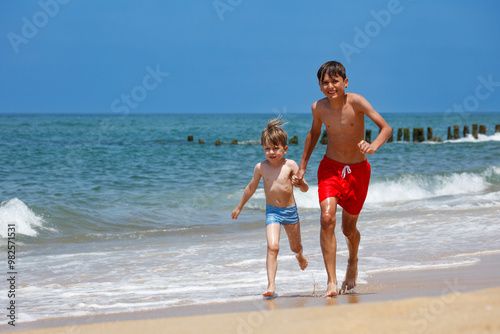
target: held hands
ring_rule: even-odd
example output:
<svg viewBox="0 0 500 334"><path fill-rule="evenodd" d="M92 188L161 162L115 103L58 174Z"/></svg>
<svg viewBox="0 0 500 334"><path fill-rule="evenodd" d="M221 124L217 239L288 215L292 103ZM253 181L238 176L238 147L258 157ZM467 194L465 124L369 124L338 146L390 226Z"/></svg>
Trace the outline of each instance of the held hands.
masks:
<svg viewBox="0 0 500 334"><path fill-rule="evenodd" d="M301 170L299 169L297 173L298 174L293 175L291 181L293 186L298 187L300 187L303 183L304 181L303 177L306 171L305 170Z"/></svg>
<svg viewBox="0 0 500 334"><path fill-rule="evenodd" d="M364 140L363 140L358 143L358 147L360 148L360 152L364 154L373 154L375 151L371 146L369 143Z"/></svg>

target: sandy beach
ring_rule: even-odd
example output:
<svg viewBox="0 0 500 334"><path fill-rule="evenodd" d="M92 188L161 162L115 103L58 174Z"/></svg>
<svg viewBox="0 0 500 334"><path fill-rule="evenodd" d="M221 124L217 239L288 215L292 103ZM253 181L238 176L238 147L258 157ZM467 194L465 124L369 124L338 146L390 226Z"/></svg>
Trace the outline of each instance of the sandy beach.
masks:
<svg viewBox="0 0 500 334"><path fill-rule="evenodd" d="M334 327L335 332L365 333L500 333L500 253L480 256L481 261L469 266L424 270L385 272L372 275L366 284L360 284L354 292L328 299L321 298L323 291L313 291L309 294L286 294L270 300L262 299L245 302L212 304L169 308L147 312L136 312L87 317L60 318L26 323L18 323L16 327L1 325L0 330L27 334L82 333L299 333L330 333Z"/></svg>

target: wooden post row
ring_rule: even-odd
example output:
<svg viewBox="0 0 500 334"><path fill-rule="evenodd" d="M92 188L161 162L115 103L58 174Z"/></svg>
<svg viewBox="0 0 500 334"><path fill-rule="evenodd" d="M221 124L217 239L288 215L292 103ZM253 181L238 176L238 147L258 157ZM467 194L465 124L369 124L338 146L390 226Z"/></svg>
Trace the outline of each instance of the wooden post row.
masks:
<svg viewBox="0 0 500 334"><path fill-rule="evenodd" d="M403 138L404 141L409 142L410 138L410 132L409 128L398 128L396 137L398 142ZM486 134L487 130L486 125L479 125L475 122L472 126L472 134L475 139L477 139L479 134ZM424 128L413 128L413 142L421 142L425 140L424 133ZM460 139L459 129L459 125L454 125L452 133L451 127L448 127L448 131L447 140ZM433 131L432 127L427 127L427 140L436 140L439 138L433 136ZM326 130L325 129L319 142L324 145L328 143ZM365 135L365 140L371 144L371 130L367 128ZM465 125L463 129L463 135L464 139L470 133L470 129L468 125ZM294 136L289 140L289 144L298 144L298 136ZM495 124L495 133L500 133L500 124ZM194 141L194 135L188 135L188 141ZM392 133L387 142L393 142L393 135ZM221 145L220 139L215 142L216 147L217 146ZM235 138L230 144L236 144L239 142ZM204 144L206 143L199 138L199 144Z"/></svg>

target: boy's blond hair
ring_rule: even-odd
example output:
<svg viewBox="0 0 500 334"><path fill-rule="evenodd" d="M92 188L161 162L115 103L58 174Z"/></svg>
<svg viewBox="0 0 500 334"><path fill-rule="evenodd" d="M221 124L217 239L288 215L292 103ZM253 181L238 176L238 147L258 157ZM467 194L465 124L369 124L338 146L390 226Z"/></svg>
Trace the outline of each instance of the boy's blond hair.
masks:
<svg viewBox="0 0 500 334"><path fill-rule="evenodd" d="M262 132L261 139L261 143L263 146L267 143L270 143L274 145L280 145L284 147L287 146L287 132L280 127L287 123L282 120L281 115L276 118L268 121L267 125Z"/></svg>

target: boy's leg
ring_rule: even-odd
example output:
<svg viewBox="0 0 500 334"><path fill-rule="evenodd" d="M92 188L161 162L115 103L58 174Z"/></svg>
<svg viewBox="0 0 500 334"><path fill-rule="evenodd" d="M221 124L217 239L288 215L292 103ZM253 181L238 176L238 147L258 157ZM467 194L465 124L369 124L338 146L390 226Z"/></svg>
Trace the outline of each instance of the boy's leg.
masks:
<svg viewBox="0 0 500 334"><path fill-rule="evenodd" d="M343 210L342 215L342 229L346 239L349 252L348 264L347 265L346 274L342 286L341 291L345 291L353 289L356 285L356 281L358 272L357 268L358 258L357 256L361 237L359 232L356 226L359 215L352 215Z"/></svg>
<svg viewBox="0 0 500 334"><path fill-rule="evenodd" d="M338 295L336 273L336 252L337 246L335 234L336 218L336 212L338 199L335 197L330 197L321 202L321 224L320 241L324 262L328 277L326 297L330 297Z"/></svg>
<svg viewBox="0 0 500 334"><path fill-rule="evenodd" d="M264 296L269 297L273 297L275 293L275 279L277 268L277 257L279 250L279 244L281 224L277 223L271 223L266 226L267 248L267 255L266 262L268 281L268 286L267 291L263 293Z"/></svg>
<svg viewBox="0 0 500 334"><path fill-rule="evenodd" d="M303 254L303 249L301 241L300 226L300 222L296 222L298 223L284 225L284 228L288 236L291 251L295 253L301 269L303 270L307 267L308 263L307 259Z"/></svg>

